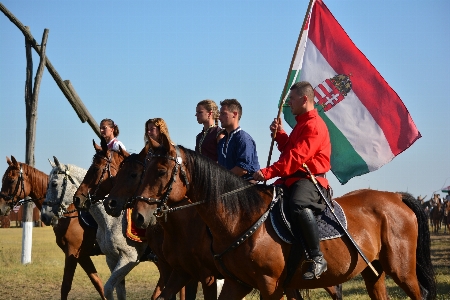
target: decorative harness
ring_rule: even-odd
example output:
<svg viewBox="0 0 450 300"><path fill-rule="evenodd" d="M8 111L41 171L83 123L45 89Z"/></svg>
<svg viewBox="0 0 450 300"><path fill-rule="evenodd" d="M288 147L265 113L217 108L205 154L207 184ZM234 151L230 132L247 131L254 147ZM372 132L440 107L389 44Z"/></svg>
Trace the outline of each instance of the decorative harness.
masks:
<svg viewBox="0 0 450 300"><path fill-rule="evenodd" d="M141 181L139 185L141 184L145 170L147 158L150 159L156 157L165 158L169 160L173 160L175 163L172 173L172 175L169 181L166 191L163 195L161 199L155 198L149 197L151 198L139 196L133 197L133 201L143 201L150 205L157 204L157 208L154 214L156 217L160 217L164 216L167 222L167 213L171 212L171 209L167 206L167 201L172 190L173 183L176 182L176 176L179 168L182 175L187 188L189 187L189 182L185 171L183 167L183 161L180 152L179 147L175 145L176 153L176 157L165 155L156 154L149 150L147 154L146 159L144 163L144 171L141 175Z"/></svg>
<svg viewBox="0 0 450 300"><path fill-rule="evenodd" d="M160 157L175 161L175 165L172 172L172 175L169 181L167 190L160 199L156 198L139 196L133 197L133 201L143 201L150 205L157 204L157 208L153 214L157 217L164 217L167 222L167 214L182 209L207 202L205 200L173 208L168 208L167 201L172 190L172 186L175 181L179 168L188 189L189 183L185 170L183 168L183 162L180 153L179 147L175 146L177 157L166 155L155 154L149 150L146 158ZM223 261L223 256L230 251L236 248L245 242L250 236L254 234L259 227L265 222L271 210L282 195L277 193L278 194L277 198L272 199L267 211L245 232L233 243L225 250L219 254L215 254L212 248L212 241L211 244L211 249L214 259L218 261L221 267L229 277L246 286L251 287L250 285L242 281L227 269ZM254 183L220 195L221 199L230 195L244 190L254 186L257 183ZM143 175L145 172L145 162L144 165L144 170ZM141 174L141 182L143 176Z"/></svg>
<svg viewBox="0 0 450 300"><path fill-rule="evenodd" d="M64 170L62 170L59 166L55 174L60 174L64 175L61 195L58 200L59 201L44 201L43 205L46 205L54 207L54 206L59 205L58 210L54 217L52 219L66 218L65 214L66 215L73 213L77 211L76 209L68 211L68 206L66 206L63 202L67 187L69 181L78 188L80 184L79 184L77 180L73 178L70 174L70 170L68 165L66 165ZM48 183L51 184L51 181Z"/></svg>
<svg viewBox="0 0 450 300"><path fill-rule="evenodd" d="M100 156L97 152L94 156L94 158L99 157L106 160L106 164L102 171L102 173L98 182L97 181L96 187L93 194L91 196L89 192L88 193L86 201L90 204L94 204L98 202L101 202L105 199L95 199L100 186L104 179L105 172L106 173L108 173L108 178L112 178L115 176L111 174L111 171L112 153L110 153L109 157L104 156Z"/></svg>
<svg viewBox="0 0 450 300"><path fill-rule="evenodd" d="M23 171L22 164L20 164L19 173L19 175L17 179L16 185L13 192L7 195L1 192L0 191L0 196L6 200L8 201L13 200L23 192L25 194ZM11 208L15 206L21 202L19 200L10 202L10 206ZM28 202L33 200L26 200ZM22 200L23 203L20 204L26 203L23 201ZM20 188L20 193L19 190L19 186Z"/></svg>

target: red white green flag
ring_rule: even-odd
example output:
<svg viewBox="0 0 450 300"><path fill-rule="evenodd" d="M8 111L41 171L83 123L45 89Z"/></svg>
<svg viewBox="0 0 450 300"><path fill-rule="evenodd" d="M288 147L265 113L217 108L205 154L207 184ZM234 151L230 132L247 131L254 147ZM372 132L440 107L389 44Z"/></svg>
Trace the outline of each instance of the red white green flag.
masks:
<svg viewBox="0 0 450 300"><path fill-rule="evenodd" d="M411 146L421 136L403 102L364 55L354 44L340 25L325 5L322 0L316 0L313 6L308 27L303 35L307 36L304 47L298 51L295 60L301 61L301 70L295 80L293 74L299 69L299 65L293 64L290 71L291 77L288 86L292 85L294 81L309 81L315 89L315 100L319 113L328 126L332 145L331 170L340 182L344 184L352 178L378 169L390 161L396 156ZM288 107L283 109L285 119L291 127L295 126L295 121Z"/></svg>

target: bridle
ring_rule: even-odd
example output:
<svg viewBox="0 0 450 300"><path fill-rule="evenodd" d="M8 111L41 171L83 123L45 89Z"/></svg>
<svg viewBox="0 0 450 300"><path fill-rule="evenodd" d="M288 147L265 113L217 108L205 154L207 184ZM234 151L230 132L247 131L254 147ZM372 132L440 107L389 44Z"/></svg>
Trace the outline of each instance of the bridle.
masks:
<svg viewBox="0 0 450 300"><path fill-rule="evenodd" d="M102 171L102 173L97 183L93 194L92 195L88 192L88 196L82 195L86 197L86 201L89 205L94 204L98 202L101 202L105 199L96 199L96 196L98 191L101 184L104 180L104 176L107 172L109 178L113 178L115 176L111 174L112 153L110 153L109 157L104 156L97 153L94 155L94 159L99 156L102 159L106 160L106 163Z"/></svg>
<svg viewBox="0 0 450 300"><path fill-rule="evenodd" d="M23 192L25 194L24 180L22 164L20 164L19 167L19 175L17 179L16 185L13 192L7 195L1 192L0 191L0 196L4 198L4 199L8 201L13 200ZM16 206L20 199L16 200L18 201L12 201L10 204L11 208L15 206ZM20 190L19 192L19 188L20 186Z"/></svg>
<svg viewBox="0 0 450 300"><path fill-rule="evenodd" d="M55 173L55 174L59 174L64 175L61 195L58 200L59 201L44 201L43 205L46 205L54 207L55 205L59 205L59 207L57 213L56 213L54 218L63 218L64 216L65 215L70 214L77 211L76 209L68 211L68 206L66 206L63 202L67 187L69 181L78 188L80 184L79 184L77 180L73 178L70 174L70 170L68 165L66 165L64 170L62 170L60 166ZM51 182L50 180L49 184L50 186Z"/></svg>
<svg viewBox="0 0 450 300"><path fill-rule="evenodd" d="M146 197L138 196L133 197L132 201L143 201L150 205L156 204L157 208L154 213L155 217L160 217L164 216L167 220L167 214L170 209L168 206L167 202L173 187L173 183L176 182L176 178L179 169L188 190L189 186L189 181L187 177L185 169L183 167L183 160L180 154L180 150L178 146L175 146L176 153L176 157L171 156L168 154L164 155L156 154L149 149L146 158L144 165L144 170L141 176L141 182L145 171L146 163L147 159L156 158L164 158L175 162L170 180L169 180L167 189L164 193L161 198Z"/></svg>
<svg viewBox="0 0 450 300"><path fill-rule="evenodd" d="M179 168L187 189L189 188L189 182L187 177L186 172L183 167L183 161L180 152L179 147L175 145L176 153L176 157L165 155L155 154L149 150L147 154L146 160L154 157L160 157L175 161L175 165L173 169L171 177L168 184L168 187L163 195L160 199L156 198L137 196L131 198L132 202L136 201L143 201L150 205L157 204L157 208L154 213L153 213L155 217L165 217L165 220L167 220L167 214L178 210L201 204L205 203L207 201L197 201L197 202L175 207L169 208L167 201L169 197L172 190L172 185L176 180L176 176ZM236 193L254 186L257 183L254 183L234 190L220 195L221 199L229 195ZM143 176L145 172L145 162L144 165L144 171L141 177L141 182Z"/></svg>

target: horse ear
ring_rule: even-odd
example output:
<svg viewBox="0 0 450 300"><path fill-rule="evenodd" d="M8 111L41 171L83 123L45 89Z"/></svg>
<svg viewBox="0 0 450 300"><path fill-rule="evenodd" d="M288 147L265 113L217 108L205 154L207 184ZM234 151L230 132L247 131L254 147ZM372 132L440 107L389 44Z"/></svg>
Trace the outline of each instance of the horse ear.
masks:
<svg viewBox="0 0 450 300"><path fill-rule="evenodd" d="M57 167L60 167L60 163L58 159L54 156L53 156L55 164Z"/></svg>
<svg viewBox="0 0 450 300"><path fill-rule="evenodd" d="M129 153L127 151L123 150L121 146L119 144L119 154L125 157L128 157L129 155Z"/></svg>
<svg viewBox="0 0 450 300"><path fill-rule="evenodd" d="M14 156L11 155L11 160L13 164L14 165L18 166L18 163Z"/></svg>
<svg viewBox="0 0 450 300"><path fill-rule="evenodd" d="M49 158L48 160L52 168L55 168L56 166Z"/></svg>
<svg viewBox="0 0 450 300"><path fill-rule="evenodd" d="M13 164L11 160L10 160L8 156L6 156L6 160L9 166L10 165L11 166Z"/></svg>
<svg viewBox="0 0 450 300"><path fill-rule="evenodd" d="M101 151L102 149L100 145L99 147L98 143L97 145L94 139L93 140L93 145L95 150L97 151Z"/></svg>
<svg viewBox="0 0 450 300"><path fill-rule="evenodd" d="M105 139L103 138L105 137L101 137L101 142L100 146L101 144L101 149L106 153L108 149L108 144L107 144Z"/></svg>

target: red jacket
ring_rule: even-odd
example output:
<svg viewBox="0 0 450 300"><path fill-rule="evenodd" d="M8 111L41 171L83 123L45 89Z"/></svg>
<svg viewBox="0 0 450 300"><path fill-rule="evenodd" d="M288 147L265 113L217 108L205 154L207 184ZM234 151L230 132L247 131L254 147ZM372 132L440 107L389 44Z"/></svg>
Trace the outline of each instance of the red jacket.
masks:
<svg viewBox="0 0 450 300"><path fill-rule="evenodd" d="M297 123L289 136L284 130L277 132L275 140L281 153L279 160L270 166L261 170L266 180L277 177L282 177L275 183L283 183L288 186L302 177L292 177L286 178L299 170L305 172L307 171L301 166L305 162L313 174L320 174L328 172L330 168L331 144L328 129L325 123L318 113L315 109L301 115L296 116ZM327 188L329 184L327 179L322 177L316 177L318 182L324 187Z"/></svg>

